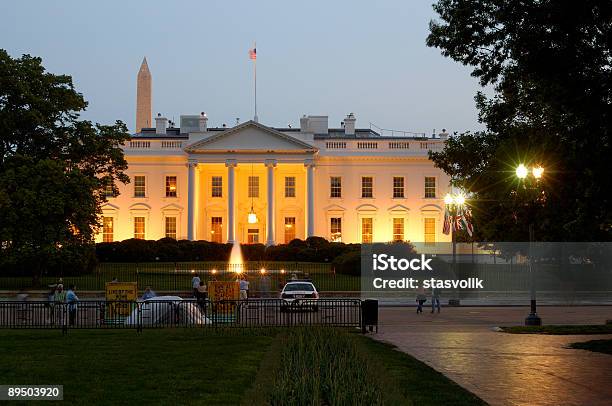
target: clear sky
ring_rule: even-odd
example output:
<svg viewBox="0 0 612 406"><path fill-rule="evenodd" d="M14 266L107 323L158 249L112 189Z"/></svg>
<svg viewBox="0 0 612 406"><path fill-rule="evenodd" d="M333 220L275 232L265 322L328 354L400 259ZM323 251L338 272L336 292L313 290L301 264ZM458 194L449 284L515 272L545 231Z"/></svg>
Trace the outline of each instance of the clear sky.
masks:
<svg viewBox="0 0 612 406"><path fill-rule="evenodd" d="M368 127L371 121L379 127L431 133L444 127L453 132L480 129L473 98L479 87L469 70L425 45L429 21L435 17L430 0L366 1L252 1L138 1L132 0L68 1L18 0L1 4L0 46L16 57L24 53L40 56L49 72L71 74L78 89L90 103L84 118L103 124L123 120L132 131L135 125L136 76L143 56L147 57L153 80L153 113L159 112L178 122L180 115L207 111L210 126L235 123L236 116L242 121L253 118L253 73L247 50L257 41L258 111L260 122L272 126L299 125L299 117L304 114L330 115L330 126L337 127L346 113L355 112L358 128Z"/></svg>

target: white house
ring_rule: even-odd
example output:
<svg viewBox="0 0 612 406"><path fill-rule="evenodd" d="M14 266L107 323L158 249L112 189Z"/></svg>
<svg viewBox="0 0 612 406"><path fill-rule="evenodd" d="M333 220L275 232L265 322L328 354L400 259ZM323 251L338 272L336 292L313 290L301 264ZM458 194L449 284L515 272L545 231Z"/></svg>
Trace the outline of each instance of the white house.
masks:
<svg viewBox="0 0 612 406"><path fill-rule="evenodd" d="M168 127L168 120L158 115L155 128L144 128L124 146L131 183L119 185L120 195L110 196L103 208L103 226L96 241L114 241L132 238L157 239L165 237L223 242L282 244L296 238L320 236L333 241L354 242L384 242L396 240L431 243L451 240L442 231L444 208L443 198L449 189L447 176L428 159L428 151L443 149L447 134L429 137L404 133L384 135L383 131L355 128L356 118L351 114L346 117L341 128L328 128L328 116L305 116L300 119L300 128L272 128L253 121L244 122L231 128L208 128L206 114L181 117L180 127Z"/></svg>

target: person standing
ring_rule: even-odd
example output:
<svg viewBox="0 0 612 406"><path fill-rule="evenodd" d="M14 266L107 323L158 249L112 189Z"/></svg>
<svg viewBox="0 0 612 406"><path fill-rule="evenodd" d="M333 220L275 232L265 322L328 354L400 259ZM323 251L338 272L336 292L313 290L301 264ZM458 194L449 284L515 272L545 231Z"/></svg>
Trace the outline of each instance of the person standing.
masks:
<svg viewBox="0 0 612 406"><path fill-rule="evenodd" d="M419 287L418 289L417 287L417 295L416 299L417 305L416 313L418 314L423 312L423 305L426 301L426 297L425 292L423 287Z"/></svg>
<svg viewBox="0 0 612 406"><path fill-rule="evenodd" d="M76 290L75 285L70 285L68 290L66 294L66 301L68 305L69 319L69 326L73 326L75 323L77 311L77 306L79 299L75 292Z"/></svg>
<svg viewBox="0 0 612 406"><path fill-rule="evenodd" d="M198 297L198 289L200 286L201 279L200 279L198 274L196 273L193 277L191 282L192 284L193 297L196 298Z"/></svg>
<svg viewBox="0 0 612 406"><path fill-rule="evenodd" d="M431 313L434 313L435 308L437 304L437 308L439 314L440 312L441 307L440 304L440 289L432 287L431 292L432 298L432 302L431 306L432 308Z"/></svg>
<svg viewBox="0 0 612 406"><path fill-rule="evenodd" d="M242 276L240 280L240 299L243 300L249 299L248 298L249 283L245 276Z"/></svg>

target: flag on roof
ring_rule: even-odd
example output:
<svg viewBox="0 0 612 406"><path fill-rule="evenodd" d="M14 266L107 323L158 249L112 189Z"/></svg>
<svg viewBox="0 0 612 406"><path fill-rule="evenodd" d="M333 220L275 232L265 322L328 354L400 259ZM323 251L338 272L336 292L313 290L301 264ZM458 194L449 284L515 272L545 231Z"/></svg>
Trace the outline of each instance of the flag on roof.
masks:
<svg viewBox="0 0 612 406"><path fill-rule="evenodd" d="M253 60L256 60L256 48L254 48L249 50L249 58Z"/></svg>

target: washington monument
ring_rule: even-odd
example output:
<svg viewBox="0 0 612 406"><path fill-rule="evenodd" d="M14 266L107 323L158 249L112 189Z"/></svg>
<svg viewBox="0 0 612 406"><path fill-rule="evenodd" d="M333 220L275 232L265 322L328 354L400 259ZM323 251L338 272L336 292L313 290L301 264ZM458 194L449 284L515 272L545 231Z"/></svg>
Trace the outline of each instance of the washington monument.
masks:
<svg viewBox="0 0 612 406"><path fill-rule="evenodd" d="M135 132L137 133L141 132L142 128L148 128L152 127L152 77L148 67L146 56L142 62L140 69L137 76L137 95L136 118L136 125Z"/></svg>

